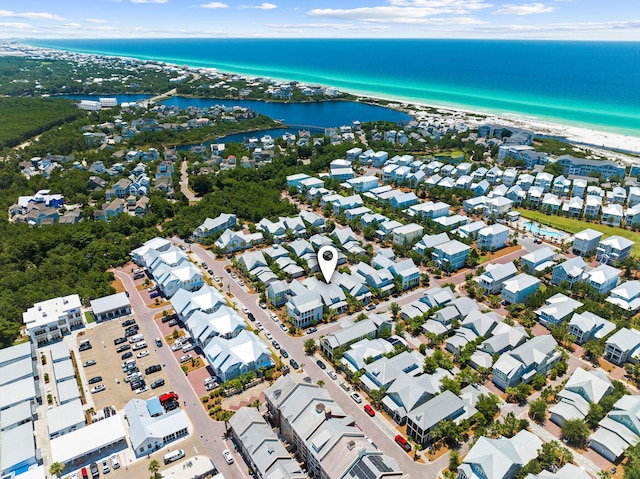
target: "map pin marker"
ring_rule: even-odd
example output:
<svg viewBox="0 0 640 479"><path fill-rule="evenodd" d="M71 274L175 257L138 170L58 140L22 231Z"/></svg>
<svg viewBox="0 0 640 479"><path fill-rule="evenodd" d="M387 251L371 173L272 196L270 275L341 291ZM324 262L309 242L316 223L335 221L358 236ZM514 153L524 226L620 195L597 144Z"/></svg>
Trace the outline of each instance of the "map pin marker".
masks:
<svg viewBox="0 0 640 479"><path fill-rule="evenodd" d="M318 251L317 255L318 263L326 283L329 283L334 272L336 268L338 259L338 252L334 246L330 245L326 245L321 247Z"/></svg>

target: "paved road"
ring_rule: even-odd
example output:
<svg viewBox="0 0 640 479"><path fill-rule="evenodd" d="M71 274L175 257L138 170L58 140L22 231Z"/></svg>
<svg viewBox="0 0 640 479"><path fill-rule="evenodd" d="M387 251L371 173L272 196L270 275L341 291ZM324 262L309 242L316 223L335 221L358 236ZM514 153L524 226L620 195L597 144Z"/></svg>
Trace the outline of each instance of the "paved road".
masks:
<svg viewBox="0 0 640 479"><path fill-rule="evenodd" d="M189 189L188 182L188 162L184 159L181 164L181 169L180 188L181 192L185 195L190 202L196 202L201 200L201 197L197 197L193 191Z"/></svg>
<svg viewBox="0 0 640 479"><path fill-rule="evenodd" d="M183 408L188 415L193 427L192 435L201 436L199 452L203 452L213 459L220 472L227 478L236 479L244 479L250 477L246 474L247 468L237 465L242 460L237 455L237 461L230 466L223 460L221 450L226 449L234 450L230 441L224 441L225 427L224 423L212 421L200 403L199 399L180 367L167 344L161 348L157 348L157 354L163 366L163 370L183 404ZM122 270L115 271L115 276L120 279L129 293L129 298L135 315L138 319L143 334L148 338L154 338L162 335L153 317L161 310L147 307L129 275ZM174 450L181 447L180 442L163 448L163 455L169 449Z"/></svg>

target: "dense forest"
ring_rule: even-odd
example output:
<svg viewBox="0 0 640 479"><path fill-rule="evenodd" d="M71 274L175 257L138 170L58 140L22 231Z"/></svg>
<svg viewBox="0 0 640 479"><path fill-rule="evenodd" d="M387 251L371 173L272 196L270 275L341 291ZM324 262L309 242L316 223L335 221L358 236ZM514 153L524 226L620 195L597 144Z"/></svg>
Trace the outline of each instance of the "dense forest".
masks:
<svg viewBox="0 0 640 479"><path fill-rule="evenodd" d="M0 150L6 147L11 148L32 137L52 128L72 121L82 116L84 113L76 107L74 102L66 99L42 98L35 98L25 97L23 98L0 98L0 111L2 111L2 121L0 121Z"/></svg>

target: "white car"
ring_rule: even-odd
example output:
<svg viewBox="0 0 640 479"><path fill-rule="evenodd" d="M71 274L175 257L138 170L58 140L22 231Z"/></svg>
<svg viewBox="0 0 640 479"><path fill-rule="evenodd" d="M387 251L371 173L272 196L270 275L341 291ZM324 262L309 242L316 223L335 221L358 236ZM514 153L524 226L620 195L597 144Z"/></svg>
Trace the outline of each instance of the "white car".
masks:
<svg viewBox="0 0 640 479"><path fill-rule="evenodd" d="M191 351L195 349L195 345L191 344L186 344L182 349L184 353Z"/></svg>
<svg viewBox="0 0 640 479"><path fill-rule="evenodd" d="M337 379L337 374L332 370L327 370L327 374L330 378L334 380Z"/></svg>
<svg viewBox="0 0 640 479"><path fill-rule="evenodd" d="M255 323L258 330L262 331L264 329L263 325L259 322L257 322Z"/></svg>
<svg viewBox="0 0 640 479"><path fill-rule="evenodd" d="M119 459L117 454L114 454L110 456L111 464L112 462L112 467L113 469L117 469L121 466L120 465Z"/></svg>
<svg viewBox="0 0 640 479"><path fill-rule="evenodd" d="M233 463L234 461L233 457L230 451L228 450L224 450L222 453L225 460L229 465Z"/></svg>
<svg viewBox="0 0 640 479"><path fill-rule="evenodd" d="M249 310L245 305L244 307L243 305L242 310L244 314L249 314L250 311Z"/></svg>
<svg viewBox="0 0 640 479"><path fill-rule="evenodd" d="M359 404L362 403L362 398L357 392L353 392L350 396L355 402Z"/></svg>
<svg viewBox="0 0 640 479"><path fill-rule="evenodd" d="M180 342L176 341L171 347L172 351L177 351L181 349L182 349L183 345L182 342Z"/></svg>
<svg viewBox="0 0 640 479"><path fill-rule="evenodd" d="M278 320L278 316L274 313L272 311L269 315L270 317L273 321L277 321Z"/></svg>
<svg viewBox="0 0 640 479"><path fill-rule="evenodd" d="M91 393L95 393L100 392L105 390L106 388L104 384L100 384L91 389Z"/></svg>
<svg viewBox="0 0 640 479"><path fill-rule="evenodd" d="M203 383L205 386L211 383L215 383L217 382L215 377L212 376L204 379Z"/></svg>
<svg viewBox="0 0 640 479"><path fill-rule="evenodd" d="M110 472L110 470L111 470L107 459L104 459L101 464L102 466L102 470L103 474L106 474Z"/></svg>
<svg viewBox="0 0 640 479"><path fill-rule="evenodd" d="M214 276L214 281L219 284L222 282L220 277L218 276Z"/></svg>
<svg viewBox="0 0 640 479"><path fill-rule="evenodd" d="M269 340L272 340L273 338L273 337L270 332L268 332L268 331L264 333L266 338Z"/></svg>
<svg viewBox="0 0 640 479"><path fill-rule="evenodd" d="M136 394L140 394L145 392L149 389L148 388L145 384L145 386L139 388L135 390L135 392Z"/></svg>
<svg viewBox="0 0 640 479"><path fill-rule="evenodd" d="M149 351L147 350L146 350L139 352L136 356L137 358L141 358L145 357L149 355Z"/></svg>
<svg viewBox="0 0 640 479"><path fill-rule="evenodd" d="M192 359L192 355L191 354L187 354L180 357L180 363L184 363Z"/></svg>

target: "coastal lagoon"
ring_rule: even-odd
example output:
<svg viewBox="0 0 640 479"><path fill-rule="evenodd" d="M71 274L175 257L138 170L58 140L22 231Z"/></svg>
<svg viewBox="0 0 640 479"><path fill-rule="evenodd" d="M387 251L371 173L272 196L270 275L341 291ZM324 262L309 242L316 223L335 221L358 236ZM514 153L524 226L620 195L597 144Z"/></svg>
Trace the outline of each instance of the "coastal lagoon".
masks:
<svg viewBox="0 0 640 479"><path fill-rule="evenodd" d="M640 42L505 41L495 40L318 39L163 39L86 40L31 40L30 44L73 51L149 59L199 67L214 67L222 71L333 86L349 92L502 115L511 115L575 126L579 126L640 137Z"/></svg>

